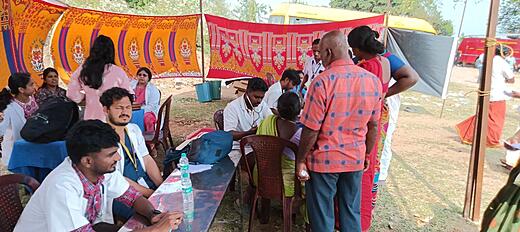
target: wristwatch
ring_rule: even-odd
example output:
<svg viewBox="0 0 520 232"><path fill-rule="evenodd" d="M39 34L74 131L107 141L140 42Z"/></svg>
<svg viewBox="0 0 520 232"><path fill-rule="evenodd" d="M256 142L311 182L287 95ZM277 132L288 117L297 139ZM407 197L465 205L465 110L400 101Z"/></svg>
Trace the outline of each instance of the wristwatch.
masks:
<svg viewBox="0 0 520 232"><path fill-rule="evenodd" d="M162 212L156 209L155 208L152 212L153 215L158 215L162 213Z"/></svg>

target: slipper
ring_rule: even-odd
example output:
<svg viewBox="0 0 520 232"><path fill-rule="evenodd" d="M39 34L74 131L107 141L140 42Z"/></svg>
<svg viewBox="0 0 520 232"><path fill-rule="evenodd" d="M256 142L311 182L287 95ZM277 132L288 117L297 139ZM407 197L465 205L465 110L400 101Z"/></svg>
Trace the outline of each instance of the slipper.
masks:
<svg viewBox="0 0 520 232"><path fill-rule="evenodd" d="M511 170L513 167L511 165L507 164L506 160L504 159L500 159L500 163L501 162L503 167L509 170Z"/></svg>

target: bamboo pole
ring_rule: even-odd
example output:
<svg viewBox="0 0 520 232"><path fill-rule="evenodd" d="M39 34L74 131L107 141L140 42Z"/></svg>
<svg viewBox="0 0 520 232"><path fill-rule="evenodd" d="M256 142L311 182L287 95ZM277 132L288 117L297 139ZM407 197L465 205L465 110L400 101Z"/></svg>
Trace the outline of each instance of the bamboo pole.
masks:
<svg viewBox="0 0 520 232"><path fill-rule="evenodd" d="M199 0L199 8L201 17L200 20L201 34L200 38L201 42L201 46L202 70L202 79L204 83L206 81L205 72L205 55L204 36L204 25L203 20L204 22L203 5L203 1L201 0Z"/></svg>
<svg viewBox="0 0 520 232"><path fill-rule="evenodd" d="M388 27L389 15L391 7L391 0L387 0L387 4L386 9L384 13L384 28L385 30L383 39L383 43L385 48L387 47L389 30Z"/></svg>
<svg viewBox="0 0 520 232"><path fill-rule="evenodd" d="M463 216L474 221L479 221L480 217L481 195L482 190L483 168L485 159L485 155L489 108L489 93L491 85L491 79L493 60L495 55L496 35L496 29L498 17L498 12L500 0L491 0L489 17L486 40L485 55L483 70L484 75L480 83L476 115L476 120L475 129L468 173L466 192Z"/></svg>
<svg viewBox="0 0 520 232"><path fill-rule="evenodd" d="M462 28L465 16L467 5L467 0L465 0L462 14L458 31L457 39L459 39L461 36L462 32ZM445 108L445 106L447 99L447 95L445 100L444 98L443 101L441 110L440 117L441 118L443 117L443 113ZM450 80L453 75L453 70L455 69L452 69L450 75Z"/></svg>

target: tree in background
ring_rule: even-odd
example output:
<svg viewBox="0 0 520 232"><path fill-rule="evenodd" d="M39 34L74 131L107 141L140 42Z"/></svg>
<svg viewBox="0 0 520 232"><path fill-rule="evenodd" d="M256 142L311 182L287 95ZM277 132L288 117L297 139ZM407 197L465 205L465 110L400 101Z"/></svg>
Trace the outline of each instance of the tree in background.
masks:
<svg viewBox="0 0 520 232"><path fill-rule="evenodd" d="M96 1L74 0L61 0L65 3L77 7L119 13L124 13L144 15L175 15L194 14L199 13L199 0L116 0L100 0ZM258 3L254 0L239 0L235 9L230 9L228 0L203 0L204 13L251 22L264 22L270 10L267 5ZM295 0L293 1L305 2L301 0Z"/></svg>
<svg viewBox="0 0 520 232"><path fill-rule="evenodd" d="M234 17L239 20L251 22L263 22L267 19L266 16L268 13L268 6L264 4L258 3L254 0L238 0L238 6L234 9L233 14L234 12Z"/></svg>
<svg viewBox="0 0 520 232"><path fill-rule="evenodd" d="M65 3L77 7L119 13L147 15L173 15L194 14L199 12L199 0L177 0L173 1L169 0L100 0L96 1L74 0L61 0Z"/></svg>
<svg viewBox="0 0 520 232"><path fill-rule="evenodd" d="M347 9L364 11L378 13L382 13L386 11L387 1L388 0L331 0L330 3L330 7ZM394 5L395 1L392 1L392 5Z"/></svg>
<svg viewBox="0 0 520 232"><path fill-rule="evenodd" d="M423 19L431 23L440 35L452 35L453 31L452 21L443 19L436 0L391 0L391 11L393 15L400 15L419 18ZM387 0L331 0L330 5L331 7L378 13L384 13L387 9Z"/></svg>
<svg viewBox="0 0 520 232"><path fill-rule="evenodd" d="M520 0L507 0L502 2L500 6L499 21L499 31L505 33L509 33L520 34Z"/></svg>
<svg viewBox="0 0 520 232"><path fill-rule="evenodd" d="M130 8L142 8L151 3L155 1L153 0L125 0Z"/></svg>
<svg viewBox="0 0 520 232"><path fill-rule="evenodd" d="M209 13L215 15L228 18L233 17L232 12L229 8L229 6L226 0L212 0L210 1L209 1L206 8L205 9L205 13Z"/></svg>

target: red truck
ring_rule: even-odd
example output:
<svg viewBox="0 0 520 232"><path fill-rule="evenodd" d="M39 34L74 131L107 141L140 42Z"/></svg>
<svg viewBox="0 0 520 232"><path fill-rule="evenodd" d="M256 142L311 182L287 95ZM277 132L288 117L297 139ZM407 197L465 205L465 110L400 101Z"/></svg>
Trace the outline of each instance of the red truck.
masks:
<svg viewBox="0 0 520 232"><path fill-rule="evenodd" d="M480 55L484 53L485 38L481 37L467 37L462 40L459 45L457 50L457 54L456 63L464 65L473 65L476 61ZM512 48L513 50L513 56L516 60L516 67L520 66L520 38L498 38L497 41Z"/></svg>

